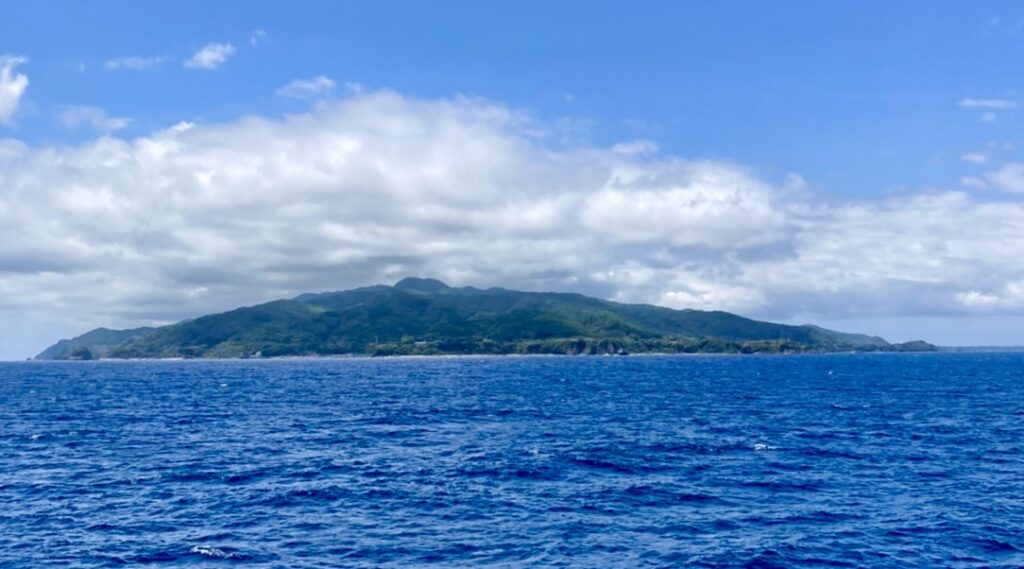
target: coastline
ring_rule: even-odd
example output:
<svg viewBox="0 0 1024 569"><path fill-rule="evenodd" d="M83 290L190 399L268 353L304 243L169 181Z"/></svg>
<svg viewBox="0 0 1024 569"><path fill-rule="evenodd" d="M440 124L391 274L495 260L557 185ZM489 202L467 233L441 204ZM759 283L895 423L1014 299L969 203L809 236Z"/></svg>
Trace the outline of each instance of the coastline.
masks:
<svg viewBox="0 0 1024 569"><path fill-rule="evenodd" d="M578 359L617 360L635 358L699 358L708 357L739 358L762 357L778 358L826 356L831 357L842 356L929 355L972 354L1004 354L1024 353L1024 347L990 348L981 349L941 347L937 350L925 351L850 351L737 353L733 352L696 352L692 353L648 352L624 355L612 354L542 354L517 353L503 354L395 354L380 355L358 354L278 356L251 358L226 357L168 358L98 358L90 360L47 360L43 359L9 360L0 363L147 363L218 362L289 362L312 361L363 361L368 360L383 361L502 359Z"/></svg>

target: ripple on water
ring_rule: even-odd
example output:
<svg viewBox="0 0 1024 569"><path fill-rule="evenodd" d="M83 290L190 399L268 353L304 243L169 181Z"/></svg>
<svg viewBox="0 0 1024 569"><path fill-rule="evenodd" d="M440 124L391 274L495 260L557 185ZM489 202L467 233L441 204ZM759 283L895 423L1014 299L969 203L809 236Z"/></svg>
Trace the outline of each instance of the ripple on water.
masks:
<svg viewBox="0 0 1024 569"><path fill-rule="evenodd" d="M1024 566L1024 452L1024 388L1021 353L776 357L506 358L39 364L0 364L0 567L115 566L377 567L460 566L527 567L955 567Z"/></svg>

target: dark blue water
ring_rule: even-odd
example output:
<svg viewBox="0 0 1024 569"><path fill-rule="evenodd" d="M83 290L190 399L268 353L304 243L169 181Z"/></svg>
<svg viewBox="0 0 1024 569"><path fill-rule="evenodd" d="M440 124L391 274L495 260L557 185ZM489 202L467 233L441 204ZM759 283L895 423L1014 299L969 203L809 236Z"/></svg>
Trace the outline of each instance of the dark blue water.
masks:
<svg viewBox="0 0 1024 569"><path fill-rule="evenodd" d="M441 566L554 567L963 567L1024 566L1024 354L871 355L873 356L538 358L0 364L0 567L110 566L401 567Z"/></svg>

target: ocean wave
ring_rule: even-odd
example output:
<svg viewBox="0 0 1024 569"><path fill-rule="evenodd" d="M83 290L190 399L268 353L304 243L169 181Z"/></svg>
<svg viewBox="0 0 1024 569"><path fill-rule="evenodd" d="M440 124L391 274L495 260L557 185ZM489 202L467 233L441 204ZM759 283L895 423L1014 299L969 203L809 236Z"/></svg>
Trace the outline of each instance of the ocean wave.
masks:
<svg viewBox="0 0 1024 569"><path fill-rule="evenodd" d="M939 355L927 358L841 356L786 358L509 358L442 360L324 360L261 362L124 362L117 365L67 366L36 364L0 379L0 567L206 566L395 568L424 566L563 567L1024 567L1024 507L1017 496L1024 459L1023 353L991 363L985 375L959 373L981 365L966 355ZM836 370L829 381L821 369Z"/></svg>

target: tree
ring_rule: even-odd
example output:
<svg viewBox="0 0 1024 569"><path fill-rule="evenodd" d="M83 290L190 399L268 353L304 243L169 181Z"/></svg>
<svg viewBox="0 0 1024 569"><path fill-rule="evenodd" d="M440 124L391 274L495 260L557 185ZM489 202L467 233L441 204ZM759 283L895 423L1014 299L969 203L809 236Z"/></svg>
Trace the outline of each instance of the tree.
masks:
<svg viewBox="0 0 1024 569"><path fill-rule="evenodd" d="M82 346L76 348L71 351L69 355L69 359L76 360L93 360L93 353L86 347Z"/></svg>

